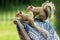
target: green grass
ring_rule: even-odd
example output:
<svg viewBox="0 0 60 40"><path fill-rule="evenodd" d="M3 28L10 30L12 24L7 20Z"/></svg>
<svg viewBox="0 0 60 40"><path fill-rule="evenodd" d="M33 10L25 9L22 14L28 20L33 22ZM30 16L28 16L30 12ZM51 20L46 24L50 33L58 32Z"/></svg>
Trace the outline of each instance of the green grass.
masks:
<svg viewBox="0 0 60 40"><path fill-rule="evenodd" d="M19 40L20 39L17 31L16 26L17 25L13 24L13 19L15 19L15 15L16 11L6 11L8 12L4 11L2 12L0 12L0 40Z"/></svg>
<svg viewBox="0 0 60 40"><path fill-rule="evenodd" d="M9 22L5 22L4 24L4 22L0 22L0 40L19 40L19 38L16 27L10 20Z"/></svg>

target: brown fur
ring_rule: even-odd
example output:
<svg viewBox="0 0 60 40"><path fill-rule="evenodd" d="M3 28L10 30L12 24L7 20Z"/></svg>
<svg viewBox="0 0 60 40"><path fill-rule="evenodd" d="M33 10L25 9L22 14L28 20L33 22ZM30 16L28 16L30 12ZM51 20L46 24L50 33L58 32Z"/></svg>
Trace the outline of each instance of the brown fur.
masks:
<svg viewBox="0 0 60 40"><path fill-rule="evenodd" d="M55 8L54 4L51 2L46 2L44 3L43 3L41 7L35 7L31 5L27 7L27 11L29 11L33 12L34 19L36 16L38 20L42 20L42 21L47 19L47 18L52 16L50 15L54 12ZM50 8L49 10L47 9Z"/></svg>
<svg viewBox="0 0 60 40"><path fill-rule="evenodd" d="M46 18L46 16L42 7L38 7L28 6L27 9L28 11L32 11L33 13L34 18L37 17L39 16L37 15L41 16L37 19L41 20L45 20ZM41 17L41 18L40 19L40 17Z"/></svg>

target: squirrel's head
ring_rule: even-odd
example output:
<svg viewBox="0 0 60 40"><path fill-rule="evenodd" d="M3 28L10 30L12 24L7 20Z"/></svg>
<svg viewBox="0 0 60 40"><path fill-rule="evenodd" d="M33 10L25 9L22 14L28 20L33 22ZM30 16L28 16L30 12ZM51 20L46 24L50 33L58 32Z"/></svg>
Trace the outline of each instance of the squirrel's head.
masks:
<svg viewBox="0 0 60 40"><path fill-rule="evenodd" d="M18 11L16 15L16 17L18 17L23 14L22 13L21 11Z"/></svg>
<svg viewBox="0 0 60 40"><path fill-rule="evenodd" d="M29 12L29 10L30 12L33 6L31 5L29 6L28 6L26 10Z"/></svg>
<svg viewBox="0 0 60 40"><path fill-rule="evenodd" d="M18 19L22 19L22 11L18 11L16 14L16 18Z"/></svg>

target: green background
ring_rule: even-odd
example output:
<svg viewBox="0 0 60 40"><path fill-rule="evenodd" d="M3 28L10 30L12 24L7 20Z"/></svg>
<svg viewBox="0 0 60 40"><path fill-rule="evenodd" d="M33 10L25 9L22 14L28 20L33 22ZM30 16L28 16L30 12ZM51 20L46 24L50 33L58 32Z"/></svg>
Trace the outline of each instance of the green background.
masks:
<svg viewBox="0 0 60 40"><path fill-rule="evenodd" d="M24 11L26 14L26 10L27 6L31 5L36 6L41 6L43 2L44 4L44 2L48 0L4 0L0 0L0 40L19 40L19 36L17 32L16 26L17 25L13 24L13 20L15 19L15 15L18 10ZM56 9L55 12L50 19L51 23L54 27L59 37L60 37L60 26L59 28L60 24L60 0L50 0L48 1L52 1L55 5Z"/></svg>

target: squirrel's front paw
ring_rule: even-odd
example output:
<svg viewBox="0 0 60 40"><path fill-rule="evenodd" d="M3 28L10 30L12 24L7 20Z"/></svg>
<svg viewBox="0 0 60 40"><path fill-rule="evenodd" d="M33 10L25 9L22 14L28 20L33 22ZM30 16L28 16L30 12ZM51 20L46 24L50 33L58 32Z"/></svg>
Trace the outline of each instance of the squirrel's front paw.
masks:
<svg viewBox="0 0 60 40"><path fill-rule="evenodd" d="M45 30L42 32L42 33L45 38L48 38L49 32Z"/></svg>

